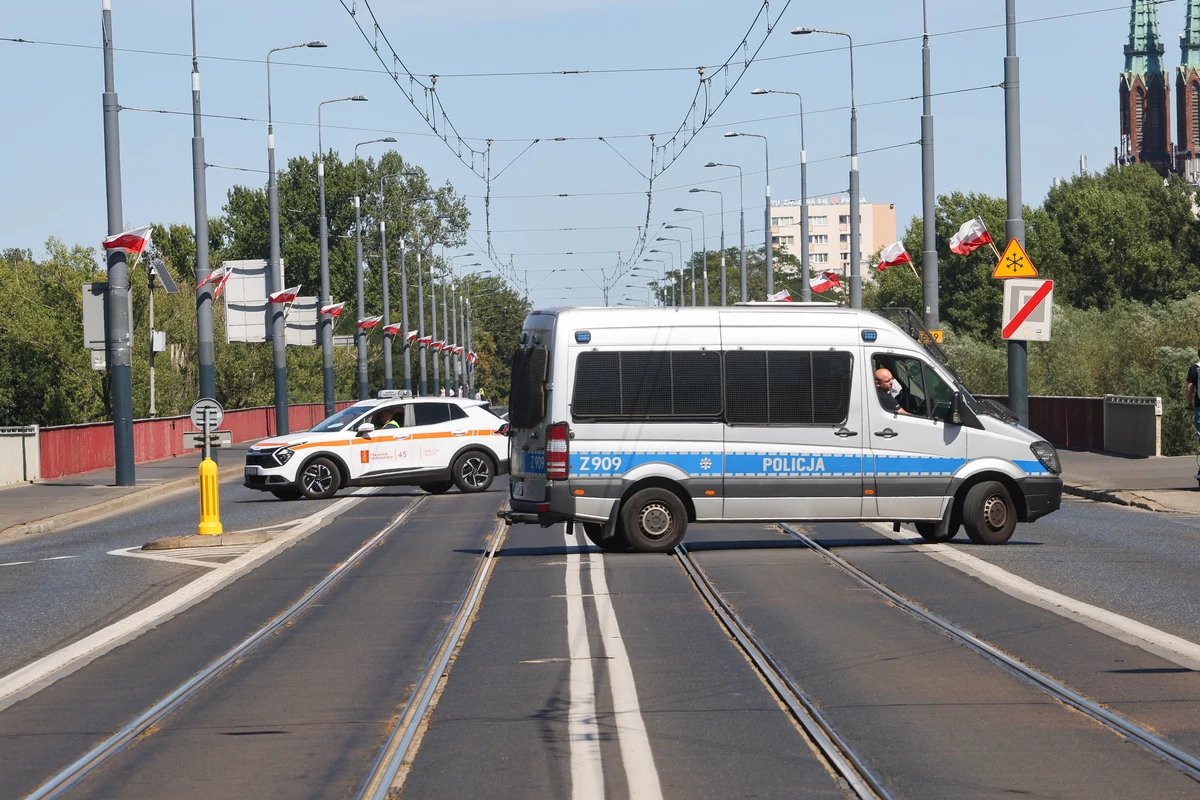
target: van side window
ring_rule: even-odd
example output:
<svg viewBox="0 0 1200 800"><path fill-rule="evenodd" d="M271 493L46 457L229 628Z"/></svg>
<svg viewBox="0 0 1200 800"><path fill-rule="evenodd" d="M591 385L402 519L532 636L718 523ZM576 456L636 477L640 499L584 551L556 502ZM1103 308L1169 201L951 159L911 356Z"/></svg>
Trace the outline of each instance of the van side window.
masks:
<svg viewBox="0 0 1200 800"><path fill-rule="evenodd" d="M834 425L844 423L848 416L852 384L853 358L852 353L832 351L729 351L724 354L725 370L726 421L736 425Z"/></svg>
<svg viewBox="0 0 1200 800"><path fill-rule="evenodd" d="M448 403L428 402L413 404L415 426L423 426L444 423L450 421L450 407Z"/></svg>
<svg viewBox="0 0 1200 800"><path fill-rule="evenodd" d="M945 420L948 416L953 400L954 390L926 363L919 358L875 355L873 359L873 370L886 369L892 373L894 387L892 393L900 407L911 415Z"/></svg>
<svg viewBox="0 0 1200 800"><path fill-rule="evenodd" d="M721 377L720 354L712 351L610 351L581 353L577 359L572 400L572 413L575 418L620 419L653 419L660 421L716 420L721 412Z"/></svg>

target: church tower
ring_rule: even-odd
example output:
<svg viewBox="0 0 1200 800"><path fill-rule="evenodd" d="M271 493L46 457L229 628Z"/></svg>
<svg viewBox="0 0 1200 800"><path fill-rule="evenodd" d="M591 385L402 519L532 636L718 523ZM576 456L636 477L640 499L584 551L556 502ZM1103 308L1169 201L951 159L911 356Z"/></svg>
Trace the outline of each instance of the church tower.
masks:
<svg viewBox="0 0 1200 800"><path fill-rule="evenodd" d="M1155 1L1151 0L1132 0L1129 44L1125 48L1125 69L1120 78L1120 110L1121 142L1117 160L1123 164L1148 163L1165 177L1172 170L1173 162L1169 114L1170 108L1169 88L1162 64L1164 49L1159 37Z"/></svg>
<svg viewBox="0 0 1200 800"><path fill-rule="evenodd" d="M1181 61L1176 80L1178 149L1176 153L1175 171L1185 176L1194 184L1200 182L1200 0L1188 0L1185 32L1181 38Z"/></svg>

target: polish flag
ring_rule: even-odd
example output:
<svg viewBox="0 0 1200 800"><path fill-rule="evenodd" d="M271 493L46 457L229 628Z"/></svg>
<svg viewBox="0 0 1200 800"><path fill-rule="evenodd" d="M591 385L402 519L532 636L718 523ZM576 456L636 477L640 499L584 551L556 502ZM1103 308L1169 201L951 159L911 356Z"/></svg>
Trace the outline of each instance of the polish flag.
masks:
<svg viewBox="0 0 1200 800"><path fill-rule="evenodd" d="M411 342L417 339L418 335L418 330L411 330L406 335L406 341Z"/></svg>
<svg viewBox="0 0 1200 800"><path fill-rule="evenodd" d="M377 326L382 320L382 315L362 318L357 321L357 328L361 330L368 330Z"/></svg>
<svg viewBox="0 0 1200 800"><path fill-rule="evenodd" d="M386 335L390 335L394 337L398 335L400 331L400 324L393 324L391 325L387 325L383 327L383 333Z"/></svg>
<svg viewBox="0 0 1200 800"><path fill-rule="evenodd" d="M432 341L432 336L424 336L417 340L418 345L430 346Z"/></svg>
<svg viewBox="0 0 1200 800"><path fill-rule="evenodd" d="M828 271L823 273L821 279L810 279L810 286L812 291L818 293L822 293L828 289L841 286L839 278L836 272Z"/></svg>
<svg viewBox="0 0 1200 800"><path fill-rule="evenodd" d="M982 246L993 243L993 239L982 219L978 217L964 223L950 241L950 248L952 252L961 255L967 255Z"/></svg>
<svg viewBox="0 0 1200 800"><path fill-rule="evenodd" d="M143 252L150 242L152 231L150 226L143 227L110 236L103 239L102 246L104 250L115 249L124 249L128 252L137 253Z"/></svg>
<svg viewBox="0 0 1200 800"><path fill-rule="evenodd" d="M767 296L767 300L771 302L792 302L790 291L785 288L780 291Z"/></svg>
<svg viewBox="0 0 1200 800"><path fill-rule="evenodd" d="M457 355L461 355L463 352L464 348L461 346L455 346L453 349L454 354Z"/></svg>
<svg viewBox="0 0 1200 800"><path fill-rule="evenodd" d="M299 285L295 287L284 289L278 292L272 293L268 298L268 303L293 303L299 295L301 288Z"/></svg>
<svg viewBox="0 0 1200 800"><path fill-rule="evenodd" d="M232 276L234 271L230 267L215 286L213 295L214 299L218 299L223 291L226 285Z"/></svg>
<svg viewBox="0 0 1200 800"><path fill-rule="evenodd" d="M467 354L467 362L472 365L478 363L479 357L476 353L472 351Z"/></svg>
<svg viewBox="0 0 1200 800"><path fill-rule="evenodd" d="M442 351L445 346L445 342L441 340L433 341L430 345L432 349Z"/></svg>
<svg viewBox="0 0 1200 800"><path fill-rule="evenodd" d="M912 262L902 242L896 242L883 249L880 255L880 263L876 265L877 270L881 272L889 267Z"/></svg>
<svg viewBox="0 0 1200 800"><path fill-rule="evenodd" d="M208 276L195 287L198 290L208 283L217 283L226 279L227 275L232 272L232 267L222 266L210 272Z"/></svg>
<svg viewBox="0 0 1200 800"><path fill-rule="evenodd" d="M344 307L344 302L323 306L320 310L321 314L324 314L336 318L342 314Z"/></svg>

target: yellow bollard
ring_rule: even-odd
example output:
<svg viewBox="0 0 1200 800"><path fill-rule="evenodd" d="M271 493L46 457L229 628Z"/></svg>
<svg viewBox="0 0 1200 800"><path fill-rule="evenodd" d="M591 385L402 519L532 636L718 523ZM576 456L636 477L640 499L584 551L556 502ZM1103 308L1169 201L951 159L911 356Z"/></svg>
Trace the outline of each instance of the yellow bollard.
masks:
<svg viewBox="0 0 1200 800"><path fill-rule="evenodd" d="M219 520L218 471L216 463L210 458L204 458L199 467L200 505L200 520L198 528L198 535L219 535L223 533L223 528Z"/></svg>

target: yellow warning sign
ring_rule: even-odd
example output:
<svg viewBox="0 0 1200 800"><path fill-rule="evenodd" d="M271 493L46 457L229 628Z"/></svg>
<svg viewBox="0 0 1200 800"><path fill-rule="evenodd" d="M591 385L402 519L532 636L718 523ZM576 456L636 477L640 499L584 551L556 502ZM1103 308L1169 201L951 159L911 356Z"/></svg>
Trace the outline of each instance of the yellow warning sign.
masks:
<svg viewBox="0 0 1200 800"><path fill-rule="evenodd" d="M918 341L923 344L927 343L926 339L928 333L928 339L935 343L941 344L944 343L944 330L940 329L934 329L936 330L924 331L918 331Z"/></svg>
<svg viewBox="0 0 1200 800"><path fill-rule="evenodd" d="M1018 278L1038 278L1038 272L1017 240L1013 237L1008 244L992 274L993 278L1001 279Z"/></svg>

